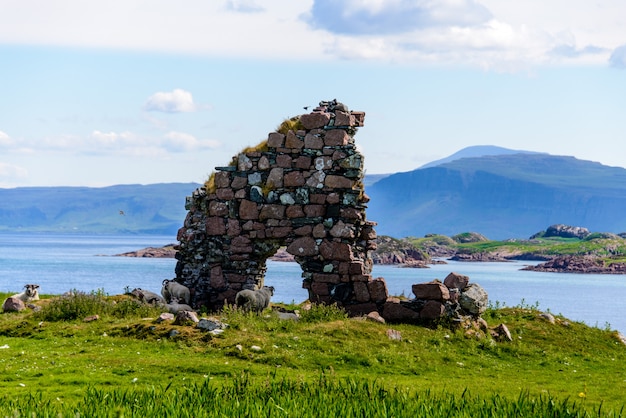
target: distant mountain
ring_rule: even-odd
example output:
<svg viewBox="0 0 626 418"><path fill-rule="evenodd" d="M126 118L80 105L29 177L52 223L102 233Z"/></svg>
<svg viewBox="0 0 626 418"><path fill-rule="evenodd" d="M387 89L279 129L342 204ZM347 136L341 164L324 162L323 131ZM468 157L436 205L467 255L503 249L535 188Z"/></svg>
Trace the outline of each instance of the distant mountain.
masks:
<svg viewBox="0 0 626 418"><path fill-rule="evenodd" d="M559 223L584 227L596 232L626 232L626 169L606 166L569 157L535 153L507 153L503 154L458 159L435 166L389 176L366 188L366 192L371 198L367 212L368 219L378 222L377 233L398 237L422 236L428 233L451 235L471 231L479 232L491 239L526 238L550 225Z"/></svg>
<svg viewBox="0 0 626 418"><path fill-rule="evenodd" d="M530 151L514 150L496 146L488 145L480 145L476 146L472 146L464 148L457 152L445 158L428 163L420 167L420 169L432 167L457 160L463 158L472 158L485 156L515 154L523 153L534 154L539 154L536 152Z"/></svg>
<svg viewBox="0 0 626 418"><path fill-rule="evenodd" d="M389 235L398 238L436 233L450 236L465 232L478 232L490 239L527 238L553 224L563 224L588 228L592 232L626 232L626 169L606 166L593 162L568 157L528 152L519 153L499 147L470 147L452 155L435 166L429 165L409 172L386 175L368 175L364 181L370 200L367 211L368 219L378 222L376 229L379 235ZM174 235L183 224L186 215L185 200L200 185L193 183L168 183L147 185L122 185L99 188L75 187L47 187L0 189L0 231L156 234Z"/></svg>
<svg viewBox="0 0 626 418"><path fill-rule="evenodd" d="M121 233L174 235L182 225L186 215L185 198L201 185L192 183L168 183L147 185L121 185L99 188L77 187L36 187L0 189L0 231L58 232L85 233Z"/></svg>

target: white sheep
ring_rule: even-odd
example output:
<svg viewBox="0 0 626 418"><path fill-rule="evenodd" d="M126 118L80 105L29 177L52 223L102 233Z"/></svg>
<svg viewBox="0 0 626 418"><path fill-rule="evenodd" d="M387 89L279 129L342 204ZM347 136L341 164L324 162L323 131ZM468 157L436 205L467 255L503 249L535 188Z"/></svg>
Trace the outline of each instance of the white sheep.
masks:
<svg viewBox="0 0 626 418"><path fill-rule="evenodd" d="M16 294L10 297L19 299L25 303L29 303L30 302L39 300L39 294L38 290L40 286L36 284L27 284L24 286L25 290L23 292Z"/></svg>
<svg viewBox="0 0 626 418"><path fill-rule="evenodd" d="M175 298L183 302L188 305L190 301L190 290L185 286L173 280L164 279L162 283L161 293L166 302L171 302Z"/></svg>
<svg viewBox="0 0 626 418"><path fill-rule="evenodd" d="M257 313L259 313L269 306L271 296L273 296L274 291L274 287L265 286L258 290L253 290L245 289L238 292L235 298L235 304L240 307L245 311L249 311L253 310Z"/></svg>
<svg viewBox="0 0 626 418"><path fill-rule="evenodd" d="M173 314L176 314L181 311L189 311L193 312L193 309L188 305L183 303L179 303L179 300L176 298L172 298L170 302L165 305L169 312Z"/></svg>

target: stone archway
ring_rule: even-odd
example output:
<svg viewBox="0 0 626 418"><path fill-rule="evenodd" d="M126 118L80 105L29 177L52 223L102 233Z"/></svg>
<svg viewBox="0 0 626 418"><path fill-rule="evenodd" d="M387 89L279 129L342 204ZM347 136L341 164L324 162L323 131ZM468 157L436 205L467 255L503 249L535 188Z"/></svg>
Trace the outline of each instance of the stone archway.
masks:
<svg viewBox="0 0 626 418"><path fill-rule="evenodd" d="M235 294L243 288L257 288L263 285L267 259L284 245L302 267L303 287L308 290L310 301L316 303L338 303L354 315L380 311L388 296L384 280L371 278L372 261L368 253L376 248L374 222L367 221L365 211L368 198L364 193L363 178L363 156L355 147L354 138L357 128L363 126L365 112L349 111L346 106L334 100L322 103L309 114L304 114L286 121L259 146L247 149L236 155L229 166L218 167L206 184L193 192L186 202L187 215L183 226L178 233L179 247L177 255L176 280L192 290L194 307L205 306L212 310L234 302Z"/></svg>

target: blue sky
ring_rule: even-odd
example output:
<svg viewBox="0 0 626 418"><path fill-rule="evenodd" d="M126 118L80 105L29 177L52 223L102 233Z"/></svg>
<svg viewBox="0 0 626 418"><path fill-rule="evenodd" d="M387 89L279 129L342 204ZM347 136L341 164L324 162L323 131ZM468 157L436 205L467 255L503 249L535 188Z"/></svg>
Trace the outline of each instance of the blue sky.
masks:
<svg viewBox="0 0 626 418"><path fill-rule="evenodd" d="M203 182L215 166L225 165L241 148L258 143L285 118L303 113L303 107L334 98L366 113L365 125L355 139L364 154L368 174L408 171L472 145L489 145L566 155L626 168L626 3L621 0L291 0L187 0L183 2L132 0L87 1L81 0L0 0L0 187L41 186L103 186L117 184L172 182Z"/></svg>

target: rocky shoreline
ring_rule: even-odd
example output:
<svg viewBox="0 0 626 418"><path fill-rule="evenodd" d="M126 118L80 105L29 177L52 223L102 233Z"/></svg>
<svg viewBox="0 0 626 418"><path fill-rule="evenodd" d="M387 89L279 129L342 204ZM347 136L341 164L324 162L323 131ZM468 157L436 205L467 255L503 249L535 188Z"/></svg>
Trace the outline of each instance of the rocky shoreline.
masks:
<svg viewBox="0 0 626 418"><path fill-rule="evenodd" d="M528 271L550 272L563 273L598 274L626 274L626 263L620 262L608 263L596 256L558 256L553 259L534 266L528 266L522 269Z"/></svg>
<svg viewBox="0 0 626 418"><path fill-rule="evenodd" d="M492 252L476 252L470 253L456 252L447 246L447 252L438 247L434 253L416 248L406 240L400 240L389 237L383 236L377 238L378 249L372 253L373 264L388 265L394 265L407 268L428 268L428 265L446 263L443 259L462 262L506 262L518 260L527 260L544 261L539 264L522 268L527 271L590 274L626 274L626 263L617 261L613 262L595 255L564 255L554 256L531 252L520 253ZM176 258L177 244L169 244L162 247L150 247L114 255L124 257L161 258ZM285 248L281 248L269 259L273 261L288 262L295 262L293 255L289 254Z"/></svg>

